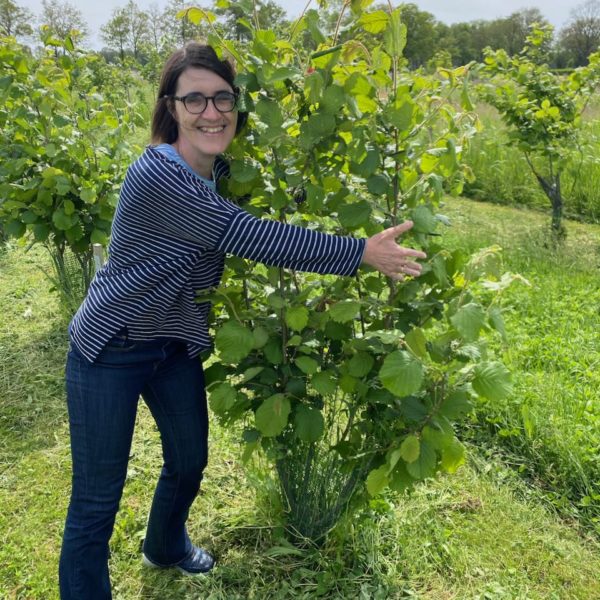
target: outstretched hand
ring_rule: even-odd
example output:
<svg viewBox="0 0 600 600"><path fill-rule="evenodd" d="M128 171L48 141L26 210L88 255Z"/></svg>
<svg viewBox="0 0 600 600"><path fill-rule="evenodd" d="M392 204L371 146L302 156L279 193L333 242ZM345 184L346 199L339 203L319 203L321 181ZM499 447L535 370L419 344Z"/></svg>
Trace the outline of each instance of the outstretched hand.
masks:
<svg viewBox="0 0 600 600"><path fill-rule="evenodd" d="M401 224L387 229L367 239L362 261L395 280L402 280L407 275L416 277L421 274L422 266L412 259L426 259L426 254L421 251L401 246L396 243L396 238L413 227L413 221L406 221Z"/></svg>

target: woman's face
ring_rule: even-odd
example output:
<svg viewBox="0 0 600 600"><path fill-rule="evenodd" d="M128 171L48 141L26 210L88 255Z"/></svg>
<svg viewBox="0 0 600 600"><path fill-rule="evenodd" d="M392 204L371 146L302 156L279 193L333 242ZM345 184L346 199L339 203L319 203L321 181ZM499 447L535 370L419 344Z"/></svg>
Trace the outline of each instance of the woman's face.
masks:
<svg viewBox="0 0 600 600"><path fill-rule="evenodd" d="M191 114L182 101L174 101L174 116L178 125L178 138L174 144L182 157L203 176L209 177L215 157L227 149L235 135L237 120L237 109L230 112L220 112L215 106L215 100L207 100L205 109L199 114ZM178 79L175 95L181 98L193 93L199 93L206 97L213 97L221 92L233 93L231 86L222 78L211 70L190 67L183 71ZM221 108L226 108L227 98L216 99L217 105ZM198 96L195 100L187 103L195 112L198 108Z"/></svg>

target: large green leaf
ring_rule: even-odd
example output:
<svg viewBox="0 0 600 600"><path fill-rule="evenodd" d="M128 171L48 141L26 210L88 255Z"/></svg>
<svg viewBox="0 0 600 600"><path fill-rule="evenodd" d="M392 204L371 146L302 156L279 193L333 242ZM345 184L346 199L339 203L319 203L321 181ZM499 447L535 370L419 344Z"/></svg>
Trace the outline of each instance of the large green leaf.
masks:
<svg viewBox="0 0 600 600"><path fill-rule="evenodd" d="M420 453L418 458L413 462L407 463L407 470L411 476L418 480L422 480L431 477L435 474L436 462L436 454L432 447L425 441L421 441L420 446Z"/></svg>
<svg viewBox="0 0 600 600"><path fill-rule="evenodd" d="M367 491L371 496L375 496L383 491L389 482L388 475L388 466L385 464L371 471L368 476L366 482Z"/></svg>
<svg viewBox="0 0 600 600"><path fill-rule="evenodd" d="M360 307L360 303L356 301L340 301L330 307L328 312L331 318L338 323L344 323L353 320L358 314Z"/></svg>
<svg viewBox="0 0 600 600"><path fill-rule="evenodd" d="M253 332L235 320L230 320L221 327L218 331L215 338L215 344L220 354L221 358L224 362L237 363L247 356L253 348L254 344Z"/></svg>
<svg viewBox="0 0 600 600"><path fill-rule="evenodd" d="M281 433L287 424L289 414L291 409L290 402L283 394L275 394L265 400L257 410L255 414L255 423L258 430L266 437L273 437Z"/></svg>
<svg viewBox="0 0 600 600"><path fill-rule="evenodd" d="M463 339L468 342L477 340L480 331L484 326L486 319L486 314L480 305L474 303L470 303L460 307L450 319L451 322Z"/></svg>
<svg viewBox="0 0 600 600"><path fill-rule="evenodd" d="M294 420L295 424L295 434L302 440L308 442L315 442L322 436L324 429L324 419L320 410L302 404L297 407Z"/></svg>
<svg viewBox="0 0 600 600"><path fill-rule="evenodd" d="M477 394L490 400L497 401L505 399L512 392L512 386L510 373L502 363L498 362L487 362L476 365L474 372L474 377L472 381L472 385Z"/></svg>
<svg viewBox="0 0 600 600"><path fill-rule="evenodd" d="M398 7L390 14L390 18L384 33L384 42L385 50L393 57L400 58L407 41L407 30L406 25L403 24L401 18L401 11Z"/></svg>
<svg viewBox="0 0 600 600"><path fill-rule="evenodd" d="M366 376L370 371L374 363L374 359L368 352L358 352L347 362L348 372L351 376L360 378Z"/></svg>
<svg viewBox="0 0 600 600"><path fill-rule="evenodd" d="M371 212L371 205L365 200L343 205L338 210L338 215L341 225L350 229L354 229L368 224Z"/></svg>
<svg viewBox="0 0 600 600"><path fill-rule="evenodd" d="M321 395L329 395L334 393L337 388L337 381L334 373L327 371L323 371L314 374L310 381L311 386Z"/></svg>
<svg viewBox="0 0 600 600"><path fill-rule="evenodd" d="M379 377L384 387L397 396L401 397L411 395L419 390L423 379L423 366L420 361L405 351L395 351L386 357L379 373Z"/></svg>
<svg viewBox="0 0 600 600"><path fill-rule="evenodd" d="M308 323L309 317L309 313L308 309L304 306L293 306L287 310L285 314L285 320L288 326L293 330L300 331L305 328Z"/></svg>
<svg viewBox="0 0 600 600"><path fill-rule="evenodd" d="M416 435L412 434L406 437L402 443L400 447L400 455L407 463L411 463L416 461L419 457L421 444L419 439Z"/></svg>
<svg viewBox="0 0 600 600"><path fill-rule="evenodd" d="M319 364L316 360L310 357L306 356L302 356L295 359L295 364L299 367L301 371L307 374L313 374L317 372Z"/></svg>
<svg viewBox="0 0 600 600"><path fill-rule="evenodd" d="M223 414L235 404L237 392L229 383L222 383L210 389L209 396L209 400L211 408L216 414Z"/></svg>

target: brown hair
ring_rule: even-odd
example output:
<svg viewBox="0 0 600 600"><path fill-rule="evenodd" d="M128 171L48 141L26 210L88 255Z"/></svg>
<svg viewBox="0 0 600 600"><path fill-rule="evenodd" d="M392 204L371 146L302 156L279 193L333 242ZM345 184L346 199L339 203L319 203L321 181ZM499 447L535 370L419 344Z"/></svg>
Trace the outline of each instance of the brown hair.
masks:
<svg viewBox="0 0 600 600"><path fill-rule="evenodd" d="M235 71L229 60L220 60L212 46L201 44L197 42L188 42L185 46L174 52L166 62L161 75L156 103L154 109L151 128L151 140L153 144L176 142L178 135L177 123L172 114L172 99L168 97L175 94L178 79L185 69L190 67L206 69L216 73L232 87L235 93L239 93L239 89L234 85ZM248 116L248 112L238 112L236 134L240 132L246 123Z"/></svg>

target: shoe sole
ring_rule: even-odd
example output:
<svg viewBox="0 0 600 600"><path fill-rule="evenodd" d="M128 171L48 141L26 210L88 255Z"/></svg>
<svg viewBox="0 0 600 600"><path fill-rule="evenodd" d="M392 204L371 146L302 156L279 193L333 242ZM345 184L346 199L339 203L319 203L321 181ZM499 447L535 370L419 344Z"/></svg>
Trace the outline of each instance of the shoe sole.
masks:
<svg viewBox="0 0 600 600"><path fill-rule="evenodd" d="M177 565L165 566L159 565L151 561L146 555L142 553L142 565L149 568L156 569L165 569L174 568L184 575L193 577L198 576L204 576L209 574L215 566L213 565L209 570L205 571L191 572L182 568Z"/></svg>

